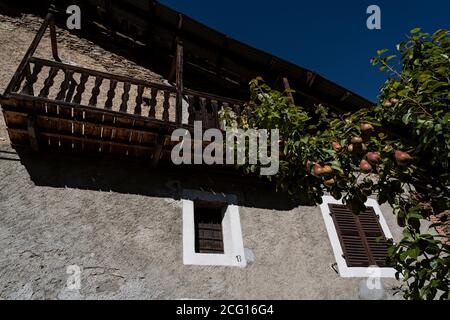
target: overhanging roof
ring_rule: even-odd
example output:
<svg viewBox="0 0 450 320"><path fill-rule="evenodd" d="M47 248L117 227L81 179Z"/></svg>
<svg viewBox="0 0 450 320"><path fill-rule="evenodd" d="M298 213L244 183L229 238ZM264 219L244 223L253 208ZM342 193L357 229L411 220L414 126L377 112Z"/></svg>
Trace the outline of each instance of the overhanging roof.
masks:
<svg viewBox="0 0 450 320"><path fill-rule="evenodd" d="M179 37L183 42L187 52L191 54L187 61L194 60L201 65L224 78L228 78L241 84L246 84L253 78L260 75L272 84L279 81L280 77L288 78L292 88L298 92L298 97L304 102L316 103L321 102L345 110L353 110L370 106L371 102L355 93L327 79L316 73L268 53L245 44L211 28L162 4L155 2L154 7L154 15L169 38Z"/></svg>
<svg viewBox="0 0 450 320"><path fill-rule="evenodd" d="M170 62L175 54L176 43L182 40L185 54L184 77L186 85L194 89L240 99L248 98L248 81L260 75L271 85L281 89L283 76L287 78L292 89L296 90L295 99L297 104L312 105L321 103L342 111L352 111L365 107L369 107L372 103L359 95L327 79L316 73L268 53L245 44L207 26L156 1L142 0L85 0L81 3L89 8L82 8L82 12L96 12L90 19L98 20L104 25L144 44L148 51L147 60L153 59L153 66L163 75L170 75ZM55 6L65 6L58 1Z"/></svg>

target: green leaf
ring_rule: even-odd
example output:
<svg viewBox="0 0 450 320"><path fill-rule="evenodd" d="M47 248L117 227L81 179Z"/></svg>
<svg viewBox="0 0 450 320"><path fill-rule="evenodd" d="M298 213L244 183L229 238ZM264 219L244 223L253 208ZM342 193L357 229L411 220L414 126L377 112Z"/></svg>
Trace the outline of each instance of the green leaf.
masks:
<svg viewBox="0 0 450 320"><path fill-rule="evenodd" d="M410 33L415 34L419 33L421 30L422 29L418 27L413 29L410 31Z"/></svg>
<svg viewBox="0 0 450 320"><path fill-rule="evenodd" d="M382 49L377 51L377 55L380 56L389 51L388 49Z"/></svg>
<svg viewBox="0 0 450 320"><path fill-rule="evenodd" d="M440 29L433 34L432 39L433 42L438 42L448 34L448 30Z"/></svg>

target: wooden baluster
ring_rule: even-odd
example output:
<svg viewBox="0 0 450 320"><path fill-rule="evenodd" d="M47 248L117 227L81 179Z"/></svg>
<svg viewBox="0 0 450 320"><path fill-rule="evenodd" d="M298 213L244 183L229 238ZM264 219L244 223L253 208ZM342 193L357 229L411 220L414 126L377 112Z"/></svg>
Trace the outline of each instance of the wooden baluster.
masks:
<svg viewBox="0 0 450 320"><path fill-rule="evenodd" d="M109 90L107 93L107 100L105 103L105 109L111 110L112 108L112 103L115 95L115 91L117 86L117 81L113 79L110 80L110 85Z"/></svg>
<svg viewBox="0 0 450 320"><path fill-rule="evenodd" d="M201 120L204 127L207 127L207 109L206 111L207 102L206 98L202 97L200 97L200 101L201 115Z"/></svg>
<svg viewBox="0 0 450 320"><path fill-rule="evenodd" d="M88 74L84 73L82 73L80 78L80 82L77 88L77 92L73 100L74 103L79 104L80 104L83 92L84 92L86 83L87 83L89 76Z"/></svg>
<svg viewBox="0 0 450 320"><path fill-rule="evenodd" d="M137 89L136 104L134 112L134 114L139 115L141 115L142 109L141 107L143 98L144 86L142 85L138 85Z"/></svg>
<svg viewBox="0 0 450 320"><path fill-rule="evenodd" d="M64 100L70 83L70 79L73 73L73 71L69 70L64 70L64 80L61 82L60 89L55 99L58 100Z"/></svg>
<svg viewBox="0 0 450 320"><path fill-rule="evenodd" d="M229 109L229 103L225 102L223 102L222 105L222 109ZM220 125L221 129L225 129L224 124L225 123L221 123Z"/></svg>
<svg viewBox="0 0 450 320"><path fill-rule="evenodd" d="M127 112L127 103L129 98L129 94L130 88L131 87L130 83L126 82L125 82L123 87L124 89L124 91L122 95L122 102L120 106L120 112Z"/></svg>
<svg viewBox="0 0 450 320"><path fill-rule="evenodd" d="M213 122L212 127L217 128L219 128L219 119L218 112L219 108L218 106L219 104L217 100L212 100L211 102L212 112L212 116Z"/></svg>
<svg viewBox="0 0 450 320"><path fill-rule="evenodd" d="M151 97L150 104L149 117L151 118L155 118L156 116L156 111L157 99L158 89L154 88L151 88Z"/></svg>
<svg viewBox="0 0 450 320"><path fill-rule="evenodd" d="M31 64L27 64L25 71L26 73L26 82L22 91L22 93L30 95L34 95L33 84L37 81L38 75L42 69L43 66L40 64L34 64L33 72L31 74L30 65Z"/></svg>
<svg viewBox="0 0 450 320"><path fill-rule="evenodd" d="M73 95L75 91L76 85L77 87L77 83L75 80L73 76L73 73L70 74L70 75L68 92L67 92L65 100L67 102L71 102L73 97Z"/></svg>
<svg viewBox="0 0 450 320"><path fill-rule="evenodd" d="M45 80L44 83L44 85L39 94L39 97L43 97L46 98L48 97L50 88L52 87L54 83L54 79L56 76L58 72L58 69L55 67L51 67L49 71L48 76Z"/></svg>
<svg viewBox="0 0 450 320"><path fill-rule="evenodd" d="M102 83L103 79L102 77L98 76L96 76L94 87L92 89L91 93L91 97L88 103L88 105L93 106L95 107L97 103L97 99L100 92L100 87Z"/></svg>
<svg viewBox="0 0 450 320"><path fill-rule="evenodd" d="M164 121L169 121L169 115L170 101L169 103L170 96L170 92L168 91L164 91L164 96L163 109L163 113L162 117Z"/></svg>
<svg viewBox="0 0 450 320"><path fill-rule="evenodd" d="M188 98L188 111L189 115L188 120L188 124L192 125L195 119L195 97L191 95L189 95Z"/></svg>

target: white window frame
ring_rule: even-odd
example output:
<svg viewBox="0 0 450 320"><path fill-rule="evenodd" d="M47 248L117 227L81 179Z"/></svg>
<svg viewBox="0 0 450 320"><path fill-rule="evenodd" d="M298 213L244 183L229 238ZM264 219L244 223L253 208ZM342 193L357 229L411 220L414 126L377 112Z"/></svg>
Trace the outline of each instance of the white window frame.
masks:
<svg viewBox="0 0 450 320"><path fill-rule="evenodd" d="M239 208L236 204L238 199L235 195L210 193L196 190L184 190L182 197L183 244L183 264L188 265L205 265L228 266L245 267L247 264L244 252L244 248L240 221ZM224 253L222 254L199 253L195 252L195 234L194 211L194 200L213 201L217 201L227 203L227 205L222 222Z"/></svg>
<svg viewBox="0 0 450 320"><path fill-rule="evenodd" d="M348 267L345 259L343 256L344 253L340 242L332 216L330 214L329 204L343 204L341 200L337 200L330 196L322 196L323 202L320 207L327 231L330 240L340 276L343 277L370 277L391 278L395 277L396 270L391 267ZM375 212L379 217L379 222L386 238L391 239L393 238L382 212L378 203L375 199L368 199L364 204L373 208Z"/></svg>

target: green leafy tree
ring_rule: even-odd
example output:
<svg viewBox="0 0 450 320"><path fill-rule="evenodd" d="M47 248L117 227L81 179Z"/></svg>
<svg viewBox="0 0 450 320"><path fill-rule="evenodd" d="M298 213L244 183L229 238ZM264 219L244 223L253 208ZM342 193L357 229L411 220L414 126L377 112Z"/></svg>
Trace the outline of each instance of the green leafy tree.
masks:
<svg viewBox="0 0 450 320"><path fill-rule="evenodd" d="M244 110L238 117L229 110L223 110L222 117L229 125L233 124L246 128L278 128L280 133L280 168L277 175L267 177L289 193L306 195L311 204L321 204L323 193L328 192L337 199L341 199L356 214L362 211L368 196L375 195L380 203L389 203L393 208L399 225L404 228L402 240L397 243L391 242L389 253L397 271L397 277L403 276L402 290L406 299L450 299L449 243L434 231L437 224L429 224L430 215L437 214L450 208L450 172L449 167L450 149L450 36L446 30L440 30L431 36L415 28L405 41L396 46L400 56L388 55L388 50L380 50L371 62L389 75L381 90L378 103L374 107L347 114L338 114L320 105L312 109L294 105L287 92L280 92L271 88L258 78L250 82L251 97ZM246 173L258 173L259 166L247 164L242 167ZM392 64L399 60L399 70Z"/></svg>

